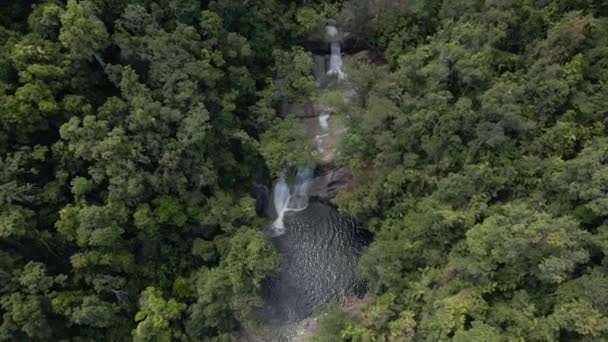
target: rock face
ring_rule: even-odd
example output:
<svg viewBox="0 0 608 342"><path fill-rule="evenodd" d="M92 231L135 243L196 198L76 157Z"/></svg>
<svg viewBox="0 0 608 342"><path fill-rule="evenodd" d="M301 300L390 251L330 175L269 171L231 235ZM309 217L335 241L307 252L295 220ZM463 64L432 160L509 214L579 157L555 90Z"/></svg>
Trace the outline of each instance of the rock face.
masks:
<svg viewBox="0 0 608 342"><path fill-rule="evenodd" d="M249 192L252 197L256 200L256 212L258 216L265 217L272 217L274 214L274 207L270 204L271 196L270 190L271 188L271 177L268 168L264 165L260 165L257 170Z"/></svg>
<svg viewBox="0 0 608 342"><path fill-rule="evenodd" d="M279 117L292 116L305 127L311 140L316 144L320 164L316 166L313 179L307 195L329 204L334 204L337 193L348 189L352 181L352 175L348 167L336 165L335 160L338 153L338 145L346 129L332 109L308 99L299 103L282 102L277 109ZM357 41L356 37L338 29L334 20L328 18L322 30L306 38L302 45L313 54L314 68L311 72L322 86L326 82L341 82L345 80L344 74L341 69L342 59L349 58L341 52L341 46L348 42L347 46L357 48L353 42ZM259 215L273 218L277 216L273 201L273 185L266 170L258 174L252 187L251 194L256 200L256 210Z"/></svg>
<svg viewBox="0 0 608 342"><path fill-rule="evenodd" d="M314 73L315 79L319 80L325 77L327 71L326 64L326 56L323 55L313 54L313 59L315 67L314 69Z"/></svg>
<svg viewBox="0 0 608 342"><path fill-rule="evenodd" d="M325 107L321 102L312 106L312 110L306 111L314 114L305 118L299 118L300 122L304 125L316 144L321 163L316 167L315 176L312 182L309 193L310 197L315 197L324 202L334 204L337 193L348 189L352 180L352 175L348 167L336 165L335 159L339 152L338 149L339 143L345 131L345 127L340 122L331 108ZM335 78L339 83L345 79L345 75L341 69L342 62L344 56L341 52L341 46L348 34L340 31L337 27L337 23L329 18L325 23L324 34L318 44L318 51L322 51L320 55L313 52L314 68L314 73L317 80L322 84L325 80ZM328 51L324 51L326 47L331 47Z"/></svg>
<svg viewBox="0 0 608 342"><path fill-rule="evenodd" d="M328 164L318 167L315 173L315 178L314 178L310 188L310 196L315 197L322 201L331 203L335 205L336 196L338 192L348 190L352 182L352 174L350 169L345 166L336 166L332 164Z"/></svg>
<svg viewBox="0 0 608 342"><path fill-rule="evenodd" d="M331 52L330 42L340 42L341 48L344 53L351 55L370 48L370 44L369 40L359 34L352 32L338 31L335 36L328 36L327 32L321 29L317 32L312 33L305 37L303 39L300 44L305 50L309 51L315 55L322 56L329 55ZM336 25L335 21L329 20L325 23L324 27L329 26Z"/></svg>

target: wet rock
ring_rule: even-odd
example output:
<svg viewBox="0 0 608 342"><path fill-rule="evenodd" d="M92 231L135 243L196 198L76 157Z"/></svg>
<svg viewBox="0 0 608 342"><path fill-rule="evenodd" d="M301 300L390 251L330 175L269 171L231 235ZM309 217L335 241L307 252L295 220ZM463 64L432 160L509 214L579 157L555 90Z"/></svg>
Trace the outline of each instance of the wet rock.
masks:
<svg viewBox="0 0 608 342"><path fill-rule="evenodd" d="M323 55L314 54L313 56L314 66L315 64L314 73L316 79L319 80L325 77L327 71L326 64L326 57L327 56Z"/></svg>
<svg viewBox="0 0 608 342"><path fill-rule="evenodd" d="M345 33L342 38L342 50L347 54L355 54L359 52L370 48L369 42L365 39L359 35L352 33Z"/></svg>
<svg viewBox="0 0 608 342"><path fill-rule="evenodd" d="M256 200L256 212L258 216L265 217L271 217L273 214L273 209L270 203L271 198L270 191L272 179L271 178L270 173L266 165L262 165L258 167L255 175L249 192L252 197Z"/></svg>
<svg viewBox="0 0 608 342"><path fill-rule="evenodd" d="M324 202L335 204L336 195L341 191L348 190L352 182L352 174L350 168L343 166L336 166L329 164L331 165L324 165L317 168L315 177L311 185L310 192L310 197L315 197Z"/></svg>
<svg viewBox="0 0 608 342"><path fill-rule="evenodd" d="M253 184L252 189L252 197L254 197L256 201L256 212L258 216L263 217L268 217L271 211L270 204L270 193L269 189L265 186L260 184Z"/></svg>
<svg viewBox="0 0 608 342"><path fill-rule="evenodd" d="M339 37L330 40L341 42L341 51L346 54L354 54L370 48L369 41L363 37L357 34L348 32L339 33ZM305 50L309 51L314 55L329 55L331 52L331 46L325 34L316 34L306 37L300 44Z"/></svg>

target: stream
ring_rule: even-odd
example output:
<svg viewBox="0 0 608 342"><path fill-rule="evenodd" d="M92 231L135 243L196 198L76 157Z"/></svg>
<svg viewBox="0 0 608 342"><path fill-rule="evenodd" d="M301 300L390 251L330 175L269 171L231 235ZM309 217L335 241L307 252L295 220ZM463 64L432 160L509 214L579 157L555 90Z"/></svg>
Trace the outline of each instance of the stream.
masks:
<svg viewBox="0 0 608 342"><path fill-rule="evenodd" d="M248 341L296 342L303 341L315 332L317 324L313 314L328 304L341 303L362 296L367 288L358 275L358 261L363 249L371 239L370 232L358 226L352 218L340 214L331 206L320 201L310 193L311 188L319 188L317 180L322 179L324 175L315 175L315 167L303 167L298 169L291 185L286 176L281 177L275 181L272 191L272 200L276 213L275 219L267 230L267 235L278 251L281 261L280 272L266 282L263 291L264 306L257 312L262 325L254 331L246 332L241 340ZM328 110L320 110L312 128L307 128L316 142L318 151L326 162L334 153L335 141L333 137L331 114ZM347 78L341 68L342 64L338 29L332 24L325 26L326 39L330 46L329 62L316 68L324 69L326 77L336 77L340 82ZM315 60L323 59L316 56Z"/></svg>

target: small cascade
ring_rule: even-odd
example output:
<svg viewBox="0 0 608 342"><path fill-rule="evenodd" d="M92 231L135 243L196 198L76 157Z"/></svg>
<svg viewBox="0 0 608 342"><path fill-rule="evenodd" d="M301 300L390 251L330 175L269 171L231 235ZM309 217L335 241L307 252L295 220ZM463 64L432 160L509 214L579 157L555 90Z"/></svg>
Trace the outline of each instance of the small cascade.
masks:
<svg viewBox="0 0 608 342"><path fill-rule="evenodd" d="M283 223L284 213L291 211L300 211L307 208L309 200L309 189L313 181L314 175L313 167L305 167L298 169L295 179L295 183L292 190L284 176L279 178L274 185L273 194L273 199L277 214L277 217L272 226L276 235L282 235L285 228ZM335 24L331 24L325 25L326 41L330 43L331 52L328 68L326 72L327 75L336 75L339 80L343 80L347 77L341 69L342 65L342 58L340 42L340 34ZM315 139L317 147L317 151L322 154L327 154L328 150L326 148L329 143L330 148L333 137L329 122L330 114L329 110L320 110L318 117L318 128L315 134ZM322 76L325 69L324 58L319 56L315 58L315 75Z"/></svg>
<svg viewBox="0 0 608 342"><path fill-rule="evenodd" d="M327 74L330 75L335 75L341 80L345 79L345 75L341 69L342 63L341 47L339 41L336 40L338 33L337 28L333 25L326 25L326 32L327 36L331 39L330 48L331 51L329 67Z"/></svg>
<svg viewBox="0 0 608 342"><path fill-rule="evenodd" d="M319 171L315 176L315 166L298 168L294 176L292 168L287 168L283 176L276 180L270 194L276 210L276 218L266 232L281 257L281 269L265 283L262 293L264 305L258 313L265 323L260 330L253 332L242 341L302 341L317 329L315 325L307 326L314 312L330 303L337 303L346 298L360 297L366 292L365 284L357 274L357 264L363 249L369 242L370 236L350 217L342 215L325 202L335 198L336 194L349 186L351 178L349 167L338 167L335 163L337 147L344 129L334 115L333 110L323 103L310 103L306 115L297 117L314 139L320 159ZM331 46L331 56L324 52L313 56L315 64L314 74L322 89L325 85L348 92L347 76L342 70L341 42L346 34L339 32L335 20L327 19L325 27L325 34L322 40L323 48L314 51L326 51L327 45ZM308 113L317 113L312 118ZM283 221L289 211L288 220ZM311 196L320 200L310 200Z"/></svg>
<svg viewBox="0 0 608 342"><path fill-rule="evenodd" d="M295 188L290 198L288 209L295 211L299 211L304 209L308 206L309 198L309 190L314 176L314 172L313 168L309 167L299 168L296 175L295 184Z"/></svg>
<svg viewBox="0 0 608 342"><path fill-rule="evenodd" d="M338 42L331 42L331 46L330 67L329 65L328 75L337 75L338 79L342 80L345 79L345 74L341 69L342 63L342 59L340 45Z"/></svg>
<svg viewBox="0 0 608 342"><path fill-rule="evenodd" d="M328 112L324 111L321 111L318 118L320 127L324 130L327 130L329 127L328 120L330 116Z"/></svg>
<svg viewBox="0 0 608 342"><path fill-rule="evenodd" d="M284 176L280 177L275 184L273 192L274 203L277 214L277 219L273 222L273 227L278 236L284 232L284 227L283 218L285 213L291 211L301 211L307 208L309 201L309 191L314 175L314 170L310 167L303 167L298 169L295 180L294 188L292 192Z"/></svg>
<svg viewBox="0 0 608 342"><path fill-rule="evenodd" d="M329 128L329 123L328 121L330 116L328 112L326 111L321 111L319 114L318 119L318 123L320 128L322 132L327 132ZM325 150L323 147L324 142L323 139L329 135L329 133L322 133L324 134L319 134L315 136L316 146L317 144L317 151L322 154Z"/></svg>
<svg viewBox="0 0 608 342"><path fill-rule="evenodd" d="M346 80L346 75L341 68L343 63L342 58L339 32L335 24L330 23L325 26L326 38L330 45L331 52L329 60L329 65L326 74L331 76L332 75L337 76L338 80ZM328 149L325 148L328 142L333 140L332 133L329 126L330 112L328 109L324 109L319 112L318 119L318 124L319 130L315 136L315 139L317 147L317 151L323 155Z"/></svg>
<svg viewBox="0 0 608 342"><path fill-rule="evenodd" d="M286 210L289 203L290 195L290 190L288 185L284 177L280 177L277 181L274 187L273 193L275 209L277 213L277 218L273 224L273 227L278 230L284 230L283 220L283 216Z"/></svg>
<svg viewBox="0 0 608 342"><path fill-rule="evenodd" d="M331 24L327 24L329 25L326 25L326 32L329 37L336 37L338 33L338 31L335 25Z"/></svg>
<svg viewBox="0 0 608 342"><path fill-rule="evenodd" d="M315 140L317 148L317 151L322 154L325 150L323 147L324 142L323 139L328 136L329 136L329 133L325 133L327 134L323 134L317 135L315 136Z"/></svg>

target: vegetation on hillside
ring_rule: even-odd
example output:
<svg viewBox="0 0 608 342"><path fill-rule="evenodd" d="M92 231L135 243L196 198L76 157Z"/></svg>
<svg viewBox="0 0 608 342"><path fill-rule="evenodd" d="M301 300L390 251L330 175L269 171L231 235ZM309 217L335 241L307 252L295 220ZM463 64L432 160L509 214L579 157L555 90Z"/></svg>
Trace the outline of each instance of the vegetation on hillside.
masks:
<svg viewBox="0 0 608 342"><path fill-rule="evenodd" d="M376 237L359 265L369 284L371 303L362 304L363 319L337 313L326 323L318 340L377 341L592 341L608 340L608 113L605 105L608 80L607 7L595 1L522 1L419 1L384 12L370 22L370 35L384 53L384 65L372 64L364 57L356 58L346 70L357 96L339 106L350 128L341 148L342 158L355 171L354 191L340 194L340 208L366 222Z"/></svg>
<svg viewBox="0 0 608 342"><path fill-rule="evenodd" d="M358 218L375 236L359 265L370 291L357 316L334 309L322 320L317 341L599 341L608 339L608 91L608 5L598 0L506 1L474 0L350 1L213 0L27 0L0 4L0 341L232 341L240 328L253 326L263 280L279 268L279 257L262 232L264 225L247 190L259 168L266 166L277 176L285 166L313 161L302 127L290 118L281 118L276 109L284 102L301 103L317 92L310 54L299 45L327 17L336 18L367 52L356 55L344 66L353 95L344 100L329 95L347 130L340 145L340 162L351 167L355 176L352 191L339 193L339 209Z"/></svg>
<svg viewBox="0 0 608 342"><path fill-rule="evenodd" d="M155 1L50 0L16 2L0 7L0 285L0 340L152 341L231 339L239 327L253 324L252 310L262 302L259 293L263 279L279 267L278 255L262 233L264 221L256 216L254 201L246 191L256 170L264 163L259 151L272 151L273 140L260 145L259 138L277 120L273 106L289 89L280 84L299 75L286 73L285 57L305 29L294 23L295 5L273 0L249 2L214 1L207 4L191 0ZM291 142L298 131L297 127L281 136Z"/></svg>

